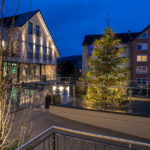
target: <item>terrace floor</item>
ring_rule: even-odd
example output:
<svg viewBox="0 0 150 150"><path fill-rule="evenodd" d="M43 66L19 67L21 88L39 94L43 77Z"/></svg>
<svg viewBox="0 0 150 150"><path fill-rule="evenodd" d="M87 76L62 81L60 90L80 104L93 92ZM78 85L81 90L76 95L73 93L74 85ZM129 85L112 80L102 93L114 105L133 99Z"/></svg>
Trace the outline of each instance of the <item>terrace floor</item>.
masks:
<svg viewBox="0 0 150 150"><path fill-rule="evenodd" d="M92 111L90 111L86 112L85 110L74 109L59 107L51 106L50 111L45 109L40 109L36 108L26 109L16 112L15 119L15 123L14 123L10 137L11 140L13 136L18 136L20 132L19 128L22 126L25 126L27 130L26 129L26 134L31 136L29 137L31 138L41 133L41 132L54 125L63 127L73 129L90 132L105 135L133 140L146 142L150 143L150 119L149 117L145 117L131 116L118 114L98 112L100 114L98 115ZM80 112L80 111L84 111L84 112Z"/></svg>

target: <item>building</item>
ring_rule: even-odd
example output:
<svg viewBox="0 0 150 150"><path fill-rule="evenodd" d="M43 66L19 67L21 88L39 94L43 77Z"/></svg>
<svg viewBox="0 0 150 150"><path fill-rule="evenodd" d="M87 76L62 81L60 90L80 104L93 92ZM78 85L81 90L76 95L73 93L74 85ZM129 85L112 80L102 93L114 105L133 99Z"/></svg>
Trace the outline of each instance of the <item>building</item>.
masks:
<svg viewBox="0 0 150 150"><path fill-rule="evenodd" d="M150 82L150 25L148 26L136 36L137 37L133 39L130 45L131 53L130 58L131 56L131 80L136 81L136 84L139 85L144 85Z"/></svg>
<svg viewBox="0 0 150 150"><path fill-rule="evenodd" d="M77 78L81 76L82 62L82 56L80 55L74 55L72 56L62 57L57 59L57 73L61 75L59 76L63 76L63 74L65 74L65 70L68 72L66 72L66 77L72 77ZM72 67L71 69L70 66L67 66L67 63L69 63L73 66ZM63 67L63 69L65 68L67 69L64 70L63 70L62 71L62 67ZM65 65L66 63L66 66L64 66L62 65Z"/></svg>
<svg viewBox="0 0 150 150"><path fill-rule="evenodd" d="M60 54L53 39L39 10L35 10L37 11L33 11L18 15L11 17L7 17L3 19L3 25L5 28L4 39L2 39L4 44L4 45L8 45L10 39L8 40L9 35L7 34L9 30L13 27L14 32L12 33L13 35L13 44L17 42L17 57L12 55L12 53L9 57L5 57L4 62L3 77L5 77L9 74L13 74L14 78L13 77L13 82L21 82L51 80L55 78L56 76L56 64L57 62L56 57L60 57Z"/></svg>
<svg viewBox="0 0 150 150"><path fill-rule="evenodd" d="M150 69L147 68L150 68L150 25L147 27L142 31L137 33L133 33L129 32L127 33L122 33L116 34L116 37L120 39L121 39L121 43L120 47L125 47L126 49L125 53L123 55L128 57L129 58L128 65L130 66L131 70L130 76L130 80L132 80L133 85L146 85L150 80ZM87 73L89 68L87 59L91 54L92 45L96 39L99 39L103 36L101 35L86 35L83 42L82 47L82 73L83 75Z"/></svg>

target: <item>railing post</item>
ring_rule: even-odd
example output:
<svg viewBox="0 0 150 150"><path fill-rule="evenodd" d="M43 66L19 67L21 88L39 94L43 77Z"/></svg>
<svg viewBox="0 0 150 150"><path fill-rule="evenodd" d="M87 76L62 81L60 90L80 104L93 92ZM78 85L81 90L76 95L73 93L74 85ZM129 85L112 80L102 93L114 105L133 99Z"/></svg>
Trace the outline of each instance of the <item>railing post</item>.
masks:
<svg viewBox="0 0 150 150"><path fill-rule="evenodd" d="M52 150L55 150L55 133L53 133L52 138Z"/></svg>
<svg viewBox="0 0 150 150"><path fill-rule="evenodd" d="M75 86L73 86L73 106L75 106Z"/></svg>
<svg viewBox="0 0 150 150"><path fill-rule="evenodd" d="M147 82L146 86L147 84L146 93L146 97L148 97L148 80Z"/></svg>
<svg viewBox="0 0 150 150"><path fill-rule="evenodd" d="M130 114L132 111L131 103L132 105L131 101L132 91L130 87L129 94L129 110L128 110Z"/></svg>
<svg viewBox="0 0 150 150"><path fill-rule="evenodd" d="M129 150L132 150L132 145L133 144L129 143Z"/></svg>
<svg viewBox="0 0 150 150"><path fill-rule="evenodd" d="M51 104L53 104L53 86L51 84Z"/></svg>

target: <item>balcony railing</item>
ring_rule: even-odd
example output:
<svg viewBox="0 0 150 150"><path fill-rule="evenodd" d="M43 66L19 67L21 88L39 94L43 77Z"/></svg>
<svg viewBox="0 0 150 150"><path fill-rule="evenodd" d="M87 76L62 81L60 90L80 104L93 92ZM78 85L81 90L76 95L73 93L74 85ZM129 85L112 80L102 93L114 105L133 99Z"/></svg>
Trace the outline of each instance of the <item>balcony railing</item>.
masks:
<svg viewBox="0 0 150 150"><path fill-rule="evenodd" d="M75 130L65 128L54 126L52 126L37 136L26 143L22 146L17 149L18 150L64 150L108 150L112 149L117 150L142 150L140 149L149 150L150 148L150 144L141 142L133 141L120 138L116 138L114 137L96 134Z"/></svg>
<svg viewBox="0 0 150 150"><path fill-rule="evenodd" d="M130 114L135 114L147 116L150 116L150 109L149 111L150 103L150 88L148 87L134 87L114 86L100 86L98 87L90 85L80 84L55 84L49 86L49 98L47 103L54 105L64 106L69 107L88 109L113 112L125 113ZM94 99L97 95L93 92L93 97L88 97L88 88L91 87L95 87L99 89L99 99L94 104ZM119 92L119 97L115 97L117 93L118 94ZM101 96L101 95L105 94L106 96L105 97ZM111 93L114 92L115 90L115 93Z"/></svg>

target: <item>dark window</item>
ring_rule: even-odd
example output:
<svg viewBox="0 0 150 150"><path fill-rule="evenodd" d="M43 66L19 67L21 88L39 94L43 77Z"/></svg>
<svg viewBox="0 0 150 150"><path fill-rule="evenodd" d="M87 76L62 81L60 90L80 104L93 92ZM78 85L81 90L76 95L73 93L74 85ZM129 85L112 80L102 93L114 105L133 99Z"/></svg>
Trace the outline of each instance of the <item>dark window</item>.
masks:
<svg viewBox="0 0 150 150"><path fill-rule="evenodd" d="M35 57L38 61L40 58L40 56L39 45L36 45L35 52Z"/></svg>
<svg viewBox="0 0 150 150"><path fill-rule="evenodd" d="M137 74L147 74L147 66L137 66L136 71Z"/></svg>
<svg viewBox="0 0 150 150"><path fill-rule="evenodd" d="M39 26L37 25L36 24L35 29L36 36L39 36L40 35Z"/></svg>
<svg viewBox="0 0 150 150"><path fill-rule="evenodd" d="M136 81L137 85L146 85L147 81L147 79L145 78L140 78L136 79Z"/></svg>
<svg viewBox="0 0 150 150"><path fill-rule="evenodd" d="M52 58L52 49L49 49L48 61L51 62Z"/></svg>
<svg viewBox="0 0 150 150"><path fill-rule="evenodd" d="M137 46L137 50L141 50L142 49L142 45L138 44Z"/></svg>
<svg viewBox="0 0 150 150"><path fill-rule="evenodd" d="M28 44L29 47L27 53L28 60L29 59L33 59L33 44L31 43Z"/></svg>
<svg viewBox="0 0 150 150"><path fill-rule="evenodd" d="M28 22L28 32L29 34L33 34L33 24L30 22Z"/></svg>
<svg viewBox="0 0 150 150"><path fill-rule="evenodd" d="M43 47L43 60L47 61L46 60L47 54L47 48L45 47Z"/></svg>

